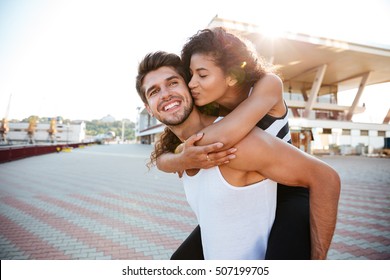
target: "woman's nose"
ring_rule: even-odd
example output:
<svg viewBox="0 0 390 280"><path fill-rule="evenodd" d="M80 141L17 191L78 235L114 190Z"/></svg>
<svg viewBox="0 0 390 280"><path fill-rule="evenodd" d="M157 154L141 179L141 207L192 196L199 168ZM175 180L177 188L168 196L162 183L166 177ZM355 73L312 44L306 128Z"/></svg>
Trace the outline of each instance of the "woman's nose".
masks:
<svg viewBox="0 0 390 280"><path fill-rule="evenodd" d="M195 79L193 78L195 77L192 77L188 85L190 89L192 89L196 87L197 85L197 83Z"/></svg>

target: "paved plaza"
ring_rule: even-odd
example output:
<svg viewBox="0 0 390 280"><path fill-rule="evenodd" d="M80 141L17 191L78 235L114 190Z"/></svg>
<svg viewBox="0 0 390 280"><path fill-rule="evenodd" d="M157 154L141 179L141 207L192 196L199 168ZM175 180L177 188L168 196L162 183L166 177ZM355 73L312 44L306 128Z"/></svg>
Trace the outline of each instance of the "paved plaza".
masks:
<svg viewBox="0 0 390 280"><path fill-rule="evenodd" d="M166 260L188 235L196 225L195 217L186 201L181 182L176 175L160 172L154 168L149 171L145 166L151 149L149 145L130 144L126 145L98 145L75 149L70 152L64 152L33 157L0 164L0 260L19 259L86 259L90 260L101 259L147 259ZM364 259L390 259L390 159L352 156L323 156L322 159L338 171L342 180L342 187L337 227L328 258L349 260Z"/></svg>

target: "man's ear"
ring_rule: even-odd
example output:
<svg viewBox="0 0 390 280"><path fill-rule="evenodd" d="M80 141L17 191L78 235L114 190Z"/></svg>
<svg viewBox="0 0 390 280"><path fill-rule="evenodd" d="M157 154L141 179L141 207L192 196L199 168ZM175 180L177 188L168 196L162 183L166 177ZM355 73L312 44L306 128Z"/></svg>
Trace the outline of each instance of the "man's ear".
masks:
<svg viewBox="0 0 390 280"><path fill-rule="evenodd" d="M154 116L153 113L150 108L148 104L144 103L144 105L147 110L149 114L149 115L153 117Z"/></svg>

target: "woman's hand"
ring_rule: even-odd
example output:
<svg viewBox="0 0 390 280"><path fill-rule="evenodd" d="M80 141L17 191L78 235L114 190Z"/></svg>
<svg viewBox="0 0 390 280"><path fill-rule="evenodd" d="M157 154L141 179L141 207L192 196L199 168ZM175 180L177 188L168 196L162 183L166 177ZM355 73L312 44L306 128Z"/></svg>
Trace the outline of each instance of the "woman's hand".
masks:
<svg viewBox="0 0 390 280"><path fill-rule="evenodd" d="M232 148L225 150L221 150L223 143L215 143L203 146L195 146L196 142L203 138L204 133L199 133L192 136L176 148L175 153L166 153L157 158L157 166L159 170L170 173L178 173L179 177L181 177L184 170L192 170L192 172L201 169L205 169L224 164L229 162L236 157L234 153L236 152L237 148Z"/></svg>
<svg viewBox="0 0 390 280"><path fill-rule="evenodd" d="M203 146L196 146L196 142L203 138L204 133L199 133L188 138L175 152L176 153L180 153L184 163L185 169L205 169L220 165L225 164L236 157L234 153L238 150L235 148L220 151L224 144L219 142Z"/></svg>

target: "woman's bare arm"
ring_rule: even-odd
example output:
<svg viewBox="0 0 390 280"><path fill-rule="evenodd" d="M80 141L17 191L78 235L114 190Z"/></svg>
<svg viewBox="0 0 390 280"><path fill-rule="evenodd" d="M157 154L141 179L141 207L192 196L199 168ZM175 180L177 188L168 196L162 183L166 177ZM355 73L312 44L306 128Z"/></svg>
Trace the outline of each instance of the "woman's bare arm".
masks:
<svg viewBox="0 0 390 280"><path fill-rule="evenodd" d="M205 134L196 144L200 146L216 142L220 142L224 144L223 148L226 149L231 147L245 137L265 115L271 112L278 103L284 106L283 97L283 84L281 80L277 75L272 74L268 74L254 85L251 95L240 104L220 121L211 125L201 131Z"/></svg>

